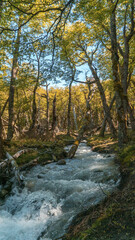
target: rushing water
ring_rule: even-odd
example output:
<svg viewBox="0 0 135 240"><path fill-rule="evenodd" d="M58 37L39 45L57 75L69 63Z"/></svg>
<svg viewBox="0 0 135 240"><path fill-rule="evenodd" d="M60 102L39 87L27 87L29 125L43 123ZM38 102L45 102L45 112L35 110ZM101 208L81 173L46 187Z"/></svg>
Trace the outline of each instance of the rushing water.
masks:
<svg viewBox="0 0 135 240"><path fill-rule="evenodd" d="M81 143L77 151L75 158L66 160L66 165L58 165L55 163L43 166L37 166L28 171L24 171L25 187L21 192L15 186L10 197L7 198L4 204L0 208L0 240L54 240L63 235L76 214L96 204L100 201L105 198L105 194L112 192L117 187L120 178L119 173L118 166L114 164L113 155L109 155L94 153L85 143Z"/></svg>

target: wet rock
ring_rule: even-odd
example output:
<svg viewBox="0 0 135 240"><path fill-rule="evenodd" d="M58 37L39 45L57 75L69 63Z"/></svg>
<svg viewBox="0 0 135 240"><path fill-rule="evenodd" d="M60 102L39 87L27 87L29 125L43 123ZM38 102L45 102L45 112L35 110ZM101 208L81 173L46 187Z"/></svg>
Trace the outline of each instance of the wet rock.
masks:
<svg viewBox="0 0 135 240"><path fill-rule="evenodd" d="M7 191L9 190L3 189L0 191L0 198L4 198L7 194L8 195L9 192Z"/></svg>
<svg viewBox="0 0 135 240"><path fill-rule="evenodd" d="M98 173L104 172L103 171L102 169L96 169L94 170L93 171L93 172Z"/></svg>
<svg viewBox="0 0 135 240"><path fill-rule="evenodd" d="M39 174L38 176L37 174L37 178L41 179L42 177L43 179L43 176Z"/></svg>
<svg viewBox="0 0 135 240"><path fill-rule="evenodd" d="M26 182L25 185L26 188L31 191L31 189L32 191L35 185L35 181L32 181L30 180Z"/></svg>
<svg viewBox="0 0 135 240"><path fill-rule="evenodd" d="M59 165L66 165L66 161L63 159L61 160L60 160L56 163Z"/></svg>

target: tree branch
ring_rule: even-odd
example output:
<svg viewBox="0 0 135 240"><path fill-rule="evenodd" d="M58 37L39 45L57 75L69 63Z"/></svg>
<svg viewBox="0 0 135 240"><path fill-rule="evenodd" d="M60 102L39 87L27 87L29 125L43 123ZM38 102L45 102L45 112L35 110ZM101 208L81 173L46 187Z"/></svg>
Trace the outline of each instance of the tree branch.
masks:
<svg viewBox="0 0 135 240"><path fill-rule="evenodd" d="M51 11L59 11L60 13L60 14L56 19L54 22L54 24L52 24L52 26L55 25L56 21L57 23L54 31L56 31L57 27L61 20L63 14L68 6L69 6L75 1L73 0L69 0L65 6L63 8L59 7L50 7L44 10L40 10L35 13L29 13L30 14L32 15L23 23L18 27L20 28L15 29L0 27L1 31L0 34L1 34L5 31L17 31L22 27L26 25L29 21L40 13L45 13ZM58 19L58 23L57 21ZM28 12L27 14L28 15Z"/></svg>
<svg viewBox="0 0 135 240"><path fill-rule="evenodd" d="M135 29L134 31L135 26L134 15L134 0L132 0L131 7L131 29L129 35L127 37L127 42L129 42L132 37L135 33Z"/></svg>

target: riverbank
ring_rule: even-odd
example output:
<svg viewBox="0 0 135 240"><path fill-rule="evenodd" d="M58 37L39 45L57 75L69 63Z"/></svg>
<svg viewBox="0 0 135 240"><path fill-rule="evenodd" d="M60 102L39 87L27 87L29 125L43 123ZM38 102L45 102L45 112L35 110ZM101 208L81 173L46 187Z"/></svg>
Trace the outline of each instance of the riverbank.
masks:
<svg viewBox="0 0 135 240"><path fill-rule="evenodd" d="M88 145L90 145L93 151L97 151L101 153L115 153L116 157L116 162L120 165L121 179L121 183L117 192L114 193L109 196L106 195L106 199L102 203L95 206L84 212L79 214L73 221L70 227L67 235L62 238L64 240L119 240L135 240L135 133L129 133L129 141L127 145L120 151L118 152L117 141L115 141L108 135L104 138L96 136L87 139Z"/></svg>
<svg viewBox="0 0 135 240"><path fill-rule="evenodd" d="M33 166L40 165L44 165L56 162L61 165L65 164L65 160L64 160L67 156L67 152L64 150L65 146L73 143L75 138L62 134L50 141L45 141L34 139L26 139L12 140L12 142L5 145L5 151L9 153L14 159L16 163L16 165L20 173L23 170L30 170ZM11 190L12 190L12 186L14 182L13 178L14 176L13 170L13 166L10 164L5 164L4 167L0 167L0 181L2 185L1 184L0 191L0 205L2 201L2 204L5 197L9 195Z"/></svg>

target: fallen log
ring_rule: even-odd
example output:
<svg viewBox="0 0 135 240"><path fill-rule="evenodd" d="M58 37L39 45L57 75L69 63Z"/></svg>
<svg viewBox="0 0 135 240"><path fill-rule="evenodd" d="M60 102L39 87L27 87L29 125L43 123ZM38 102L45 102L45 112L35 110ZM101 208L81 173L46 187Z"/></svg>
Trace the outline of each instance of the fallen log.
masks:
<svg viewBox="0 0 135 240"><path fill-rule="evenodd" d="M6 156L8 160L7 163L10 164L11 164L13 173L14 173L16 179L20 186L22 184L23 178L21 174L20 176L19 169L18 165L13 157L7 152L6 151Z"/></svg>
<svg viewBox="0 0 135 240"><path fill-rule="evenodd" d="M35 151L35 149L25 149L21 150L14 154L13 157L15 159L19 158L22 154L30 152Z"/></svg>
<svg viewBox="0 0 135 240"><path fill-rule="evenodd" d="M37 165L38 164L46 165L51 163L55 162L55 160L51 160L45 161L41 163L40 160L40 159L38 156L36 159L32 160L28 163L25 164L19 168L20 170L21 171L22 171L32 168L32 167Z"/></svg>
<svg viewBox="0 0 135 240"><path fill-rule="evenodd" d="M71 158L73 158L81 141L83 137L83 135L85 132L87 128L87 124L86 124L84 125L83 125L79 132L79 133L76 139L68 153L68 157Z"/></svg>
<svg viewBox="0 0 135 240"><path fill-rule="evenodd" d="M19 171L27 170L25 169L30 168L38 164L39 157L35 159L30 161L30 162L25 164L19 168L21 170Z"/></svg>

